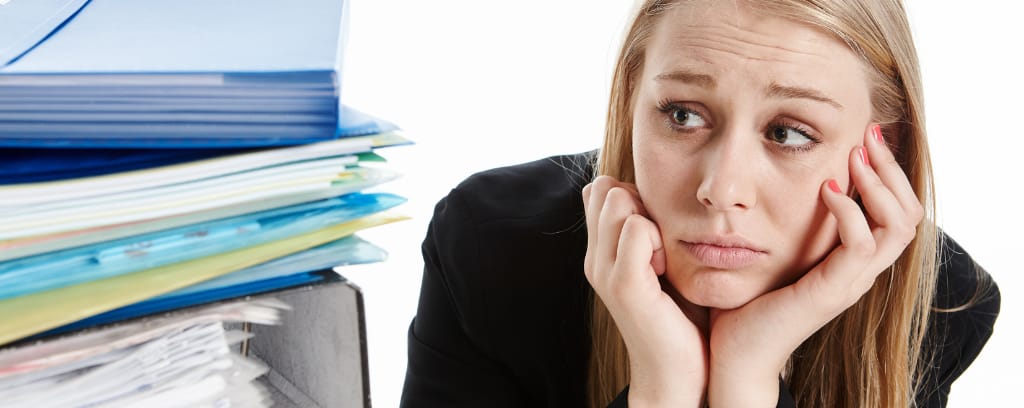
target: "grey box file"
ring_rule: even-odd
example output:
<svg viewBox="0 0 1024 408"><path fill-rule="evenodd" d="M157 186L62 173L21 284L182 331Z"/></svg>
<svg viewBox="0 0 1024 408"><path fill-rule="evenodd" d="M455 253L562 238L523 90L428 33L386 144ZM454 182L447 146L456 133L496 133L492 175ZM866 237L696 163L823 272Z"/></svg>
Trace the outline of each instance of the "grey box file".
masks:
<svg viewBox="0 0 1024 408"><path fill-rule="evenodd" d="M331 270L318 272L324 280L251 295L222 300L186 308L176 309L36 339L29 339L1 346L0 349L32 347L60 339L69 338L134 322L140 322L176 315L188 315L196 308L240 300L269 297L286 302L292 309L282 313L281 324L276 326L236 323L224 323L227 329L251 328L255 336L243 344L249 355L266 363L271 371L256 380L270 392L275 407L369 407L368 363L366 357L365 317L361 289Z"/></svg>
<svg viewBox="0 0 1024 408"><path fill-rule="evenodd" d="M370 407L368 367L366 345L365 315L361 290L348 280L337 282L316 284L271 295L291 306L292 310L285 313L280 326L252 325L253 338L248 341L248 353L269 364L270 372L259 380L271 391L276 407Z"/></svg>

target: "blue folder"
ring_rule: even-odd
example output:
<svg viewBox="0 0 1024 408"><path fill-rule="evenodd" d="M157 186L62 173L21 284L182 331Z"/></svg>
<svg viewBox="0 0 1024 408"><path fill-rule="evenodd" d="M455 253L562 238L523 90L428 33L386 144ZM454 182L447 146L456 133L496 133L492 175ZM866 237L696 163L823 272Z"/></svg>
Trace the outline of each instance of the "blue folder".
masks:
<svg viewBox="0 0 1024 408"><path fill-rule="evenodd" d="M397 206L405 202L404 198L392 194L380 193L367 194L353 193L339 197L248 214L103 242L0 262L0 299L9 298L125 274L212 255L286 238L360 218Z"/></svg>
<svg viewBox="0 0 1024 408"><path fill-rule="evenodd" d="M305 0L298 2L267 0L16 0L0 7L0 63L5 73L29 74L50 73L221 73L334 72L340 67L344 36L347 1L338 0Z"/></svg>
<svg viewBox="0 0 1024 408"><path fill-rule="evenodd" d="M140 133L138 137L130 135L126 137L113 137L108 134L96 134L93 138L65 134L33 135L4 133L3 124L0 120L0 148L33 149L22 152L14 151L7 154L16 155L23 153L30 155L63 154L86 158L93 155L106 156L110 155L100 150L119 149L171 149L196 150L191 152L181 151L181 155L193 155L192 159L178 161L198 160L224 154L237 153L250 148L272 147L313 143L338 138L366 136L398 130L398 126L390 122L367 114L342 104L338 113L337 126L322 133L312 133L295 137L285 138L272 134L266 137L259 137L253 133L233 136L224 135L214 136L172 134ZM5 183L53 180L54 178L32 179L31 178L6 178ZM93 151L59 153L49 152L41 152L35 149L68 150L89 149ZM230 149L216 152L209 149ZM12 163L4 167L10 167L19 164ZM72 162L66 165L76 166ZM102 172L91 175L110 173Z"/></svg>
<svg viewBox="0 0 1024 408"><path fill-rule="evenodd" d="M386 260L386 252L372 244L354 235L303 252L225 275L221 277L81 320L47 332L43 336L124 320L136 317L199 305L242 296L248 296L328 279L337 279L338 275L332 271L332 267L379 262Z"/></svg>
<svg viewBox="0 0 1024 408"><path fill-rule="evenodd" d="M316 286L335 284L348 280L329 268L315 271L297 273L239 285L203 291L190 296L153 299L130 305L81 320L20 340L12 344L25 344L60 334L112 324L132 319L158 315L162 313L188 313L191 308L205 306L217 303L252 297L277 296L300 290L308 290Z"/></svg>
<svg viewBox="0 0 1024 408"><path fill-rule="evenodd" d="M346 0L305 0L300 3L272 0L18 0L0 6L0 147L71 146L106 147L251 147L296 144L393 130L393 125L372 121L342 108L340 101L340 79L348 16Z"/></svg>

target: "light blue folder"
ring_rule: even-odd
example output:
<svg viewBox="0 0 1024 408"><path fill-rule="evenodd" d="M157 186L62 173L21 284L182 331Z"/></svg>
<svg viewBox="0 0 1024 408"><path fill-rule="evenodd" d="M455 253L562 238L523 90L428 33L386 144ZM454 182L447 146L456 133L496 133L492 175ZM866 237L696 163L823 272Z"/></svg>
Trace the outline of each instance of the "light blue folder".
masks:
<svg viewBox="0 0 1024 408"><path fill-rule="evenodd" d="M0 68L5 66L40 42L79 10L89 0L34 0L9 2L0 7Z"/></svg>
<svg viewBox="0 0 1024 408"><path fill-rule="evenodd" d="M339 84L344 52L348 13L346 0L304 0L300 2L273 0L12 0L0 6L0 146L15 147L47 146L134 147L160 145L165 139L170 146L266 146L301 143L394 130L392 125L382 122L354 128L345 120L360 120L341 109Z"/></svg>
<svg viewBox="0 0 1024 408"><path fill-rule="evenodd" d="M405 199L396 195L383 193L367 194L353 193L335 198L254 213L99 243L0 262L0 299L4 299L125 274L216 254L289 237L363 217L404 203Z"/></svg>
<svg viewBox="0 0 1024 408"><path fill-rule="evenodd" d="M225 275L221 277L81 320L36 336L41 338L50 335L160 312L188 307L243 296L253 295L328 279L337 279L338 275L330 268L341 266L379 262L386 260L387 253L373 244L353 235L309 250Z"/></svg>
<svg viewBox="0 0 1024 408"><path fill-rule="evenodd" d="M347 2L340 0L303 0L299 2L268 0L14 0L0 7L0 62L6 74L68 73L280 73L332 73L340 69L344 35ZM207 83L196 78L194 84ZM290 78L299 82L303 76Z"/></svg>

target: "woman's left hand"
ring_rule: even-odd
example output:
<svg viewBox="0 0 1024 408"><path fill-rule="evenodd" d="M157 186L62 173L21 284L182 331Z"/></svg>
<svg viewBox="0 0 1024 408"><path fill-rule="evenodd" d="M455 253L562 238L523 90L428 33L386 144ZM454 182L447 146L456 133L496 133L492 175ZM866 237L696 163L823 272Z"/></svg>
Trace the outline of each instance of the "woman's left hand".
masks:
<svg viewBox="0 0 1024 408"><path fill-rule="evenodd" d="M906 176L880 138L881 133L875 125L866 132L864 146L853 149L849 159L850 175L866 210L866 215L854 200L841 193L832 179L820 186L822 199L837 221L840 244L822 261L795 283L760 296L740 308L729 310L712 310L711 315L708 402L712 407L738 407L775 406L778 398L780 372L793 351L807 338L856 302L871 288L877 276L895 261L915 237L917 224L921 221L924 211ZM863 159L861 149L866 149L867 160Z"/></svg>

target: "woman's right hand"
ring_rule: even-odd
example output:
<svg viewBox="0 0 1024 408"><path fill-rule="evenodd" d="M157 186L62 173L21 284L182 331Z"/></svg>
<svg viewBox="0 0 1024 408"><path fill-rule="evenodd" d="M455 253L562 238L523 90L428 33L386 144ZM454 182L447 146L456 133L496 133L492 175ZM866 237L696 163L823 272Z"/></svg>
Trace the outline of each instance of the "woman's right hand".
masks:
<svg viewBox="0 0 1024 408"><path fill-rule="evenodd" d="M588 229L588 246L584 264L586 277L612 316L628 349L630 366L630 382L629 405L634 406L702 406L707 383L708 347L701 330L694 320L706 320L706 312L690 304L677 294L670 294L663 289L659 277L665 272L665 258L659 229L647 216L634 184L621 182L609 176L600 176L582 190Z"/></svg>

